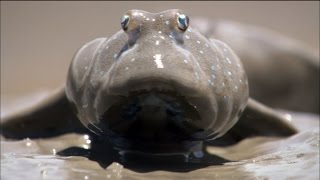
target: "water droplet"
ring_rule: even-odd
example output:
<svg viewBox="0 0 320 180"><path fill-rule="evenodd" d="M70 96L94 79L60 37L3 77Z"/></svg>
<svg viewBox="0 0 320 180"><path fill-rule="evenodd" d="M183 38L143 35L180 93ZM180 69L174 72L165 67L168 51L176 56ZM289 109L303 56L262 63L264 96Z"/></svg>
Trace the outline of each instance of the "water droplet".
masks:
<svg viewBox="0 0 320 180"><path fill-rule="evenodd" d="M29 147L33 144L32 143L29 138L26 138L26 142L27 140L26 145L28 147Z"/></svg>
<svg viewBox="0 0 320 180"><path fill-rule="evenodd" d="M89 135L85 135L82 137L86 140L89 139Z"/></svg>
<svg viewBox="0 0 320 180"><path fill-rule="evenodd" d="M86 142L87 144L91 144L91 140L89 139L87 139Z"/></svg>
<svg viewBox="0 0 320 180"><path fill-rule="evenodd" d="M289 121L290 123L292 120L292 116L291 115L287 113L287 114L284 115L285 119Z"/></svg>
<svg viewBox="0 0 320 180"><path fill-rule="evenodd" d="M52 154L55 155L56 155L56 149L52 149Z"/></svg>
<svg viewBox="0 0 320 180"><path fill-rule="evenodd" d="M226 59L229 64L232 64L231 60L227 57Z"/></svg>

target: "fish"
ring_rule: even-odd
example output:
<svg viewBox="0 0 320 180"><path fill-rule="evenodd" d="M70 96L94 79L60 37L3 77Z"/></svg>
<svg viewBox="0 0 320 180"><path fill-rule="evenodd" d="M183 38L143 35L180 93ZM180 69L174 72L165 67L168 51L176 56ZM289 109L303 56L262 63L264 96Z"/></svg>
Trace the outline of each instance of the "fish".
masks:
<svg viewBox="0 0 320 180"><path fill-rule="evenodd" d="M1 136L13 139L50 137L69 132L87 133L95 137L101 137L110 141L114 148L120 152L131 152L166 155L171 154L187 154L201 150L204 142L214 142L220 139L227 144L236 143L246 138L254 136L281 136L286 137L297 133L297 129L284 117L274 109L254 99L249 96L249 83L246 71L240 58L232 48L221 40L207 37L196 29L190 26L190 18L182 10L172 9L158 13L152 13L140 10L129 10L122 16L120 24L122 29L108 38L104 37L95 39L82 46L76 53L71 62L65 84L39 103L2 118L1 127Z"/></svg>

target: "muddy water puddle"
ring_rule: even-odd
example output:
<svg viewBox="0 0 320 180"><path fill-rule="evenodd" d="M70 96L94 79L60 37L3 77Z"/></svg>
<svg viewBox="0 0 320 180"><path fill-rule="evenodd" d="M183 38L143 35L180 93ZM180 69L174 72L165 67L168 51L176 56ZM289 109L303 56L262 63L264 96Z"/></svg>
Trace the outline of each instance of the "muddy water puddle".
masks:
<svg viewBox="0 0 320 180"><path fill-rule="evenodd" d="M107 158L112 159L113 154L101 149L93 157L90 150L92 143L89 136L84 134L66 134L52 138L38 139L26 139L17 141L1 138L1 180L22 179L82 179L86 180L91 179L134 179L132 180L155 179L222 179L319 179L319 116L301 113L283 112L289 119L301 132L289 138L274 138L258 137L246 139L235 145L228 147L219 147L207 146L207 152L214 157L220 157L230 161L222 164L215 163L202 165L189 167L186 164L178 165L173 169L160 168L156 166L151 166L144 169L145 165L141 164L129 165L121 162L113 161L102 163L103 160L99 161L99 156L103 159ZM68 152L65 150L77 150L72 151L61 156L61 152Z"/></svg>

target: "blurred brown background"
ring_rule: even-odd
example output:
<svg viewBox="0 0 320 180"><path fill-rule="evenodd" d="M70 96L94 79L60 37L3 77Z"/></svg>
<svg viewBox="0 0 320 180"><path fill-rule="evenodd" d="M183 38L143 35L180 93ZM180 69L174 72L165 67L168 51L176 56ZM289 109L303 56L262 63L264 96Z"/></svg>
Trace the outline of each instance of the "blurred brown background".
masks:
<svg viewBox="0 0 320 180"><path fill-rule="evenodd" d="M296 39L306 44L315 49L319 49L319 2L1 2L1 95L6 95L18 97L28 94L37 90L54 88L64 83L68 67L72 57L77 49L86 42L97 37L110 36L120 29L120 18L125 11L131 9L140 9L152 12L157 12L174 8L178 8L186 11L191 16L191 24L193 16L200 16L212 19L217 18L229 19L252 24L260 25L280 32Z"/></svg>

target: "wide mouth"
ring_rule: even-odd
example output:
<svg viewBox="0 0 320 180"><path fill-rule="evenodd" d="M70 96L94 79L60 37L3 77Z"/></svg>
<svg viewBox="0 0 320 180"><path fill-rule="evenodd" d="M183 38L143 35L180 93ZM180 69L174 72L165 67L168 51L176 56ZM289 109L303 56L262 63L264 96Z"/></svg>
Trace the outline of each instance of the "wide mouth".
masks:
<svg viewBox="0 0 320 180"><path fill-rule="evenodd" d="M189 101L188 97L179 93L172 88L164 88L160 89L155 87L156 88L142 89L133 89L129 91L127 96L119 96L119 100L109 107L101 117L99 127L102 127L104 131L131 143L156 144L160 144L164 145L181 143L187 141L192 141L196 140L192 135L196 133L205 131L204 127L197 126L202 119L196 106Z"/></svg>

